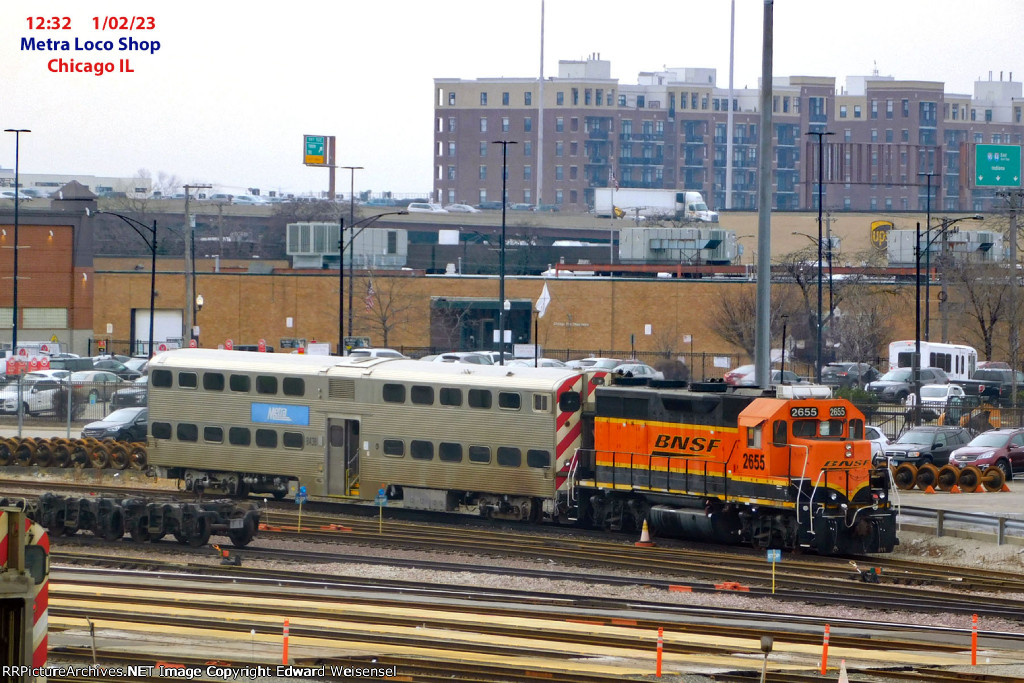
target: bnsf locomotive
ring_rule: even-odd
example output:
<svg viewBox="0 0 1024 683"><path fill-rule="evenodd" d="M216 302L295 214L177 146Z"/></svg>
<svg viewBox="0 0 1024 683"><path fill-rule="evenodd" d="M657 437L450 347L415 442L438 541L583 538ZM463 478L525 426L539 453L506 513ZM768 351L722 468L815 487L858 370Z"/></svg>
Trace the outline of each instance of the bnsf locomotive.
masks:
<svg viewBox="0 0 1024 683"><path fill-rule="evenodd" d="M493 518L587 524L610 529L639 528L646 519L662 534L777 548L809 548L821 553L889 552L896 543L895 512L889 502L887 472L871 470L869 442L863 440L864 416L846 400L722 391L723 385L694 389L606 384L610 376L570 369L469 365L375 358L349 358L187 349L165 352L151 361L149 395L149 458L156 475L180 478L188 490L218 489L234 495L266 492L282 499L304 485L309 494L373 500L381 491L407 508L446 511L470 509Z"/></svg>

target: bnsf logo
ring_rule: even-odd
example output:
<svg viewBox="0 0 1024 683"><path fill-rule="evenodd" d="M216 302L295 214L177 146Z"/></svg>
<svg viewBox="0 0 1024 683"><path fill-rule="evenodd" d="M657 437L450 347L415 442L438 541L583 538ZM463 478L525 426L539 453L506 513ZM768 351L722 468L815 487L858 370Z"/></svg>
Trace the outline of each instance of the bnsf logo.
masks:
<svg viewBox="0 0 1024 683"><path fill-rule="evenodd" d="M721 442L721 439L711 439L703 437L676 436L672 436L664 434L660 434L656 437L655 444L655 448L679 451L700 452L710 452L718 447Z"/></svg>

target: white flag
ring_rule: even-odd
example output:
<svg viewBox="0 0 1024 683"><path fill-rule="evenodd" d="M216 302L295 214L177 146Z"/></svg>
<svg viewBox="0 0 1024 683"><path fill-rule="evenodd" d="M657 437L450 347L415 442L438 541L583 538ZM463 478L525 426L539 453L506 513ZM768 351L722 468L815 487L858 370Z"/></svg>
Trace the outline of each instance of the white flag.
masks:
<svg viewBox="0 0 1024 683"><path fill-rule="evenodd" d="M536 308L539 318L543 317L550 302L551 299L546 282L541 294L536 303Z"/></svg>

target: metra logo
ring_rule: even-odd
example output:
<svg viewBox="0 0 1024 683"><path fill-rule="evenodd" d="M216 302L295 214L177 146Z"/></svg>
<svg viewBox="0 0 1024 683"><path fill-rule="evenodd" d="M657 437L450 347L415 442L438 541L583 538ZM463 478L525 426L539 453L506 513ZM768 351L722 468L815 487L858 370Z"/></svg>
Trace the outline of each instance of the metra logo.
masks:
<svg viewBox="0 0 1024 683"><path fill-rule="evenodd" d="M654 446L660 449L668 449L676 451L701 452L710 452L716 449L722 441L719 439L711 439L703 437L695 437L663 434L659 434L656 438Z"/></svg>
<svg viewBox="0 0 1024 683"><path fill-rule="evenodd" d="M272 407L268 409L267 419L271 421L292 422L291 418L288 413L286 408L282 407Z"/></svg>

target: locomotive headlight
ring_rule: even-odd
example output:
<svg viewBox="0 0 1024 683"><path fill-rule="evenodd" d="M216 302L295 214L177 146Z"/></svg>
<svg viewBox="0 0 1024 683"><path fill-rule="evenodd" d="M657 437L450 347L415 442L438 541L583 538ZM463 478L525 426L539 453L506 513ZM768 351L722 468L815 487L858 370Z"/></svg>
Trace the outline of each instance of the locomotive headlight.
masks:
<svg viewBox="0 0 1024 683"><path fill-rule="evenodd" d="M836 501L838 497L837 493L836 492L832 492L830 495L830 499L833 501Z"/></svg>

